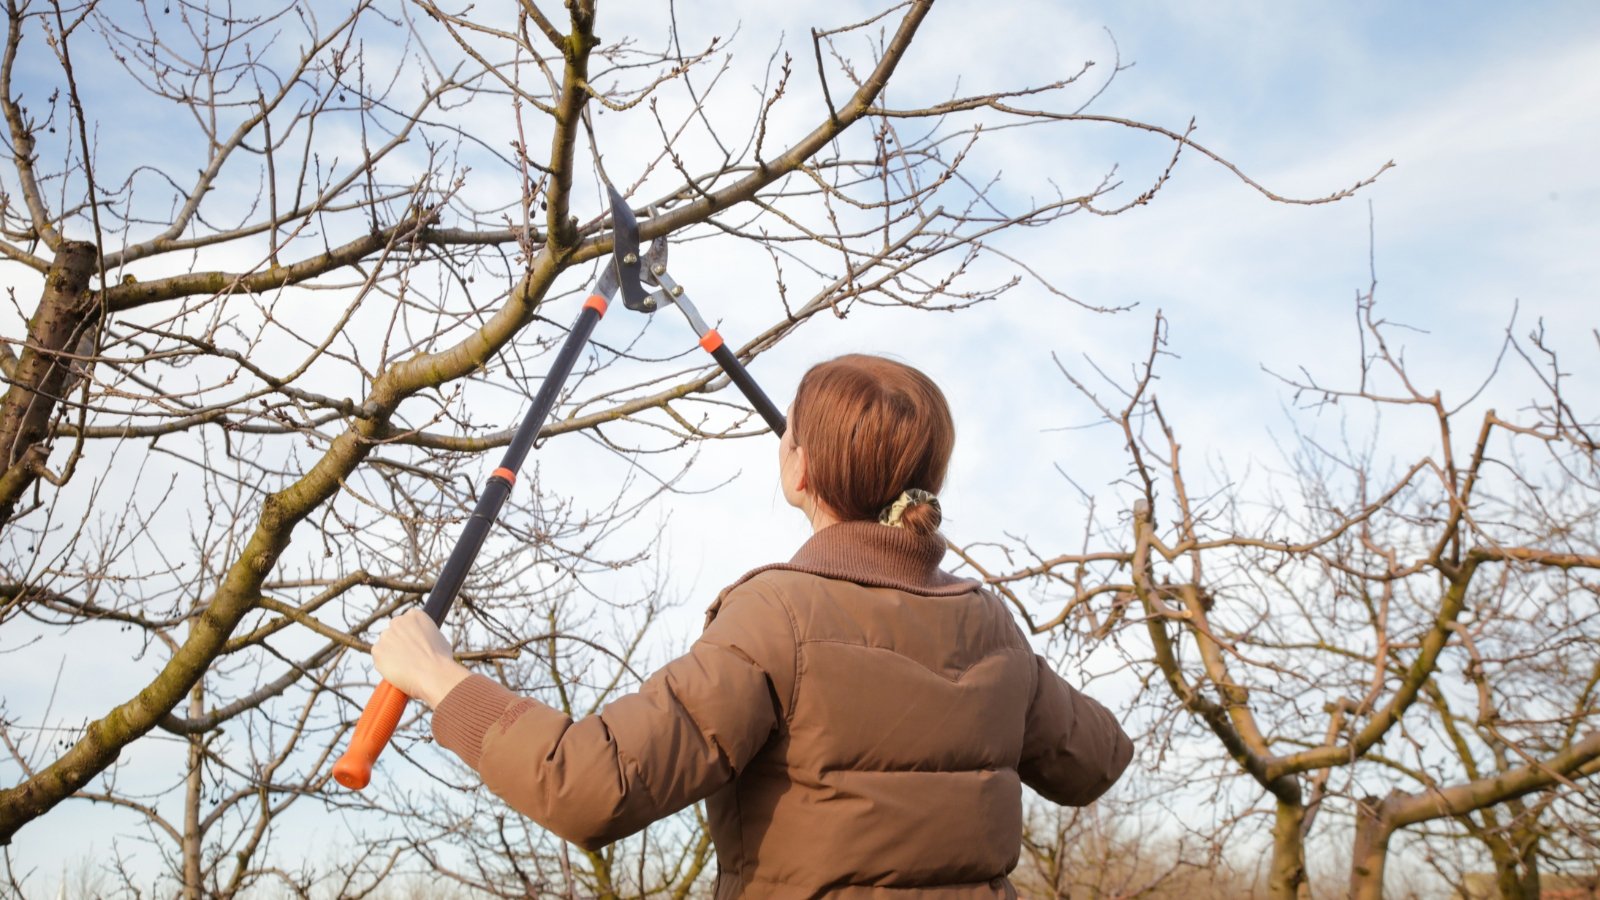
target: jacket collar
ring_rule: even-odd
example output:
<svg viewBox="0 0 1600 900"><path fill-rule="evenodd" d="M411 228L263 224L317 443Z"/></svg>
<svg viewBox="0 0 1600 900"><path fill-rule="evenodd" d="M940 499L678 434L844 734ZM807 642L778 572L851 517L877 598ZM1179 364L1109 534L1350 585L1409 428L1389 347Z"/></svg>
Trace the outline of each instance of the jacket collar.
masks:
<svg viewBox="0 0 1600 900"><path fill-rule="evenodd" d="M832 525L814 534L787 563L772 564L752 570L722 592L722 596L757 574L771 570L791 570L870 587L881 587L934 596L955 596L971 592L982 585L976 580L958 578L938 568L947 548L942 534L919 535L903 528L890 527L871 521L850 521Z"/></svg>

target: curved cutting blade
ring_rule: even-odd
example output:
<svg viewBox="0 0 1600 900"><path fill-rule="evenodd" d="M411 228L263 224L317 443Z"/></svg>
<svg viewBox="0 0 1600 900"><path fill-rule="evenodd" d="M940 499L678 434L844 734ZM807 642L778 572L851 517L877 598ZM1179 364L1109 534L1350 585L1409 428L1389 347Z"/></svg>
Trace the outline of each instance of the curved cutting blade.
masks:
<svg viewBox="0 0 1600 900"><path fill-rule="evenodd" d="M619 287L626 307L636 311L649 311L644 302L649 293L641 283L642 260L639 251L638 224L634 213L614 187L607 182L606 187L610 198L614 235L613 265L616 272Z"/></svg>
<svg viewBox="0 0 1600 900"><path fill-rule="evenodd" d="M654 239L645 255L644 264L643 281L648 284L659 284L654 274L659 270L664 271L667 264L668 248L666 235L662 235Z"/></svg>

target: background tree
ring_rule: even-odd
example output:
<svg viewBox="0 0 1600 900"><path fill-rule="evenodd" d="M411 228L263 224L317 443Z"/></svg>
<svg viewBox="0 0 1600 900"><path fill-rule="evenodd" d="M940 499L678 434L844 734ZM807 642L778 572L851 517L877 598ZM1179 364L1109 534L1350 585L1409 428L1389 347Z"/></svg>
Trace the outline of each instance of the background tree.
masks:
<svg viewBox="0 0 1600 900"><path fill-rule="evenodd" d="M336 10L289 3L261 12L185 0L162 6L9 1L0 87L9 161L0 190L0 253L17 316L0 347L6 390L0 401L0 633L12 648L108 672L94 699L53 707L50 676L33 673L0 713L9 758L0 795L0 845L69 798L111 805L140 817L188 896L273 883L296 892L360 893L389 874L438 868L477 888L510 891L531 877L583 892L630 869L625 892L690 885L705 861L704 841L684 822L644 841L669 851L649 873L636 860L579 860L523 827L440 854L440 838L497 816L486 808L417 819L418 833L396 832L396 812L430 808L399 784L359 797L329 791L325 765L367 694L370 627L423 594L473 501L482 452L506 443L582 286L612 249L593 167L599 156L641 215L643 238L710 239L769 261L775 286L735 309L749 362L824 312L843 317L859 303L951 311L995 298L1018 282L972 275L1008 229L1043 227L1081 210L1110 215L1149 203L1185 149L1222 161L1183 131L1083 111L1119 66L1088 84L1086 65L1016 90L892 103L886 87L933 6L920 0L808 35L806 62L775 53L753 100L716 100L723 40L682 34L670 18L601 35L595 4L574 0L557 17L531 1L492 11L395 0L362 0ZM466 659L489 666L510 686L585 710L637 677L640 643L660 606L653 519L662 494L710 486L688 478L699 441L759 433L712 368L683 359L688 340L627 320L593 346L479 564L450 625ZM1034 183L1021 195L967 162L983 132L1067 122L1111 123L1172 143L1172 161L1135 194L1110 177L1074 196ZM275 819L312 801L347 817L368 849L354 859L287 870L269 858ZM435 760L413 774L458 791L464 778ZM393 748L385 778L399 775L414 737Z"/></svg>
<svg viewBox="0 0 1600 900"><path fill-rule="evenodd" d="M1593 792L1582 785L1600 769L1600 709L1594 701L1600 642L1592 574L1600 565L1593 524L1600 502L1594 415L1582 411L1542 330L1520 340L1509 330L1490 382L1508 357L1533 378L1536 397L1514 417L1420 387L1395 342L1396 324L1377 318L1371 289L1359 299L1360 367L1354 385L1337 388L1305 371L1285 379L1300 407L1352 416L1336 442L1304 432L1288 452L1288 480L1235 471L1219 459L1201 479L1186 469L1178 435L1155 393L1157 364L1167 351L1166 323L1158 316L1150 352L1126 383L1090 366L1102 389L1064 367L1065 376L1127 448L1128 475L1115 486L1114 521L1092 503L1084 549L1057 555L1014 544L1003 568L981 545L961 551L1043 633L1058 629L1083 655L1108 638L1141 680L1137 704L1156 724L1156 767L1173 788L1221 780L1208 802L1212 834L1242 847L1269 843L1268 894L1282 899L1306 895L1308 843L1330 815L1351 830L1349 890L1356 897L1381 897L1391 838L1420 824L1483 840L1506 897L1536 896L1540 835L1560 833L1559 867L1579 844L1593 860ZM1049 599L1049 617L1034 615L1027 594ZM1251 805L1247 816L1228 815L1229 798ZM1403 439L1383 440L1379 424L1404 431ZM1271 827L1240 828L1265 818Z"/></svg>

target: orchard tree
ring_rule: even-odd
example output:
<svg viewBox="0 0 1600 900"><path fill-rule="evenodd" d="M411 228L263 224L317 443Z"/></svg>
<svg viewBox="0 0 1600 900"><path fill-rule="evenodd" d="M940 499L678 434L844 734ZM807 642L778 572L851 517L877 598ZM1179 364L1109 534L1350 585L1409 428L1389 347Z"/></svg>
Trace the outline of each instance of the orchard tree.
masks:
<svg viewBox="0 0 1600 900"><path fill-rule="evenodd" d="M738 354L748 364L820 315L844 316L859 303L953 311L996 298L1020 282L1002 245L1008 230L1047 227L1077 213L1116 214L1149 203L1187 151L1239 170L1181 130L1086 111L1121 66L1075 66L1038 85L898 103L890 79L912 59L932 0L899 3L777 46L751 96L737 95L727 40L678 23L671 11L597 10L593 1L444 6L424 0L238 7L227 3L8 0L0 88L7 163L0 175L0 265L14 312L0 341L0 639L32 660L139 662L102 686L92 708L53 714L40 681L0 707L0 846L69 799L112 806L138 818L185 896L228 895L261 883L356 894L420 859L482 890L596 890L628 860L583 863L518 822L500 840L484 830L450 859L431 854L436 836L497 815L487 807L414 818L427 833L363 832L364 855L328 868L284 868L272 859L273 819L291 807L418 813L416 796L333 791L326 766L368 694L371 627L425 594L475 496L482 454L504 444L613 239L597 173L603 166L641 218L641 237L724 241L729 259L766 259L772 287L746 296ZM644 528L689 471L699 442L763 433L716 370L633 321L590 347L543 435L551 454L577 440L624 472L602 491L528 472L474 570L450 626L464 657L523 690L583 711L638 678L638 651L665 594ZM1111 175L1079 195L1031 182L1014 191L970 162L976 147L1022 127L1122 127L1171 144L1171 164L1129 190ZM685 889L708 858L690 816L648 846L670 848L628 890ZM130 786L137 768L170 757L179 770L155 793ZM617 573L642 572L646 586L617 591ZM468 783L460 769L427 774L454 788Z"/></svg>
<svg viewBox="0 0 1600 900"><path fill-rule="evenodd" d="M1540 859L1562 866L1596 853L1593 776L1600 772L1600 616L1596 604L1600 546L1593 523L1600 512L1600 425L1584 404L1593 392L1574 389L1542 327L1523 337L1509 330L1489 382L1512 366L1533 385L1534 397L1514 414L1473 405L1477 394L1453 399L1420 383L1396 341L1402 327L1379 317L1370 287L1358 300L1359 366L1346 384L1306 371L1282 379L1300 409L1360 415L1375 434L1336 442L1304 432L1286 457L1287 481L1216 464L1199 475L1155 389L1169 334L1160 316L1147 354L1131 379L1118 381L1094 364L1061 371L1127 451L1127 476L1112 487L1115 514L1096 496L1082 548L1059 554L1012 541L1004 557L981 545L958 549L1042 633L1055 633L1081 654L1109 638L1141 681L1138 707L1153 726L1141 746L1162 760L1150 773L1179 789L1212 783L1210 835L1217 848L1267 846L1269 896L1289 900L1308 892L1307 847L1321 821L1343 822L1350 840L1349 893L1356 898L1381 897L1392 839L1412 829L1429 859L1459 856L1438 843L1481 841L1504 898L1537 897ZM1401 443L1380 438L1396 422L1418 423ZM1227 813L1238 796L1248 805L1244 815Z"/></svg>

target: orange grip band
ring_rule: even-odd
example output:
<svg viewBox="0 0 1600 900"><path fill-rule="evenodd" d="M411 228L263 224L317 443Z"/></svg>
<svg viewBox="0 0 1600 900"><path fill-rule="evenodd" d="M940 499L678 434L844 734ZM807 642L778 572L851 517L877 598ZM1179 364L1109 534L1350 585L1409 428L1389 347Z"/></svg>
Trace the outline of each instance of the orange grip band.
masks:
<svg viewBox="0 0 1600 900"><path fill-rule="evenodd" d="M595 309L599 315L603 317L607 311L608 307L607 300L602 296L598 294L591 294L584 303L584 307Z"/></svg>
<svg viewBox="0 0 1600 900"><path fill-rule="evenodd" d="M373 764L389 742L410 699L386 680L380 682L362 713L353 733L349 747L333 768L334 779L345 787L354 790L361 790L369 783Z"/></svg>
<svg viewBox="0 0 1600 900"><path fill-rule="evenodd" d="M516 480L516 473L510 469L505 467L499 467L493 471L490 477L499 477L508 482L508 484L514 485Z"/></svg>
<svg viewBox="0 0 1600 900"><path fill-rule="evenodd" d="M723 345L723 339L716 329L709 329L699 342L701 347L708 353L713 352Z"/></svg>

